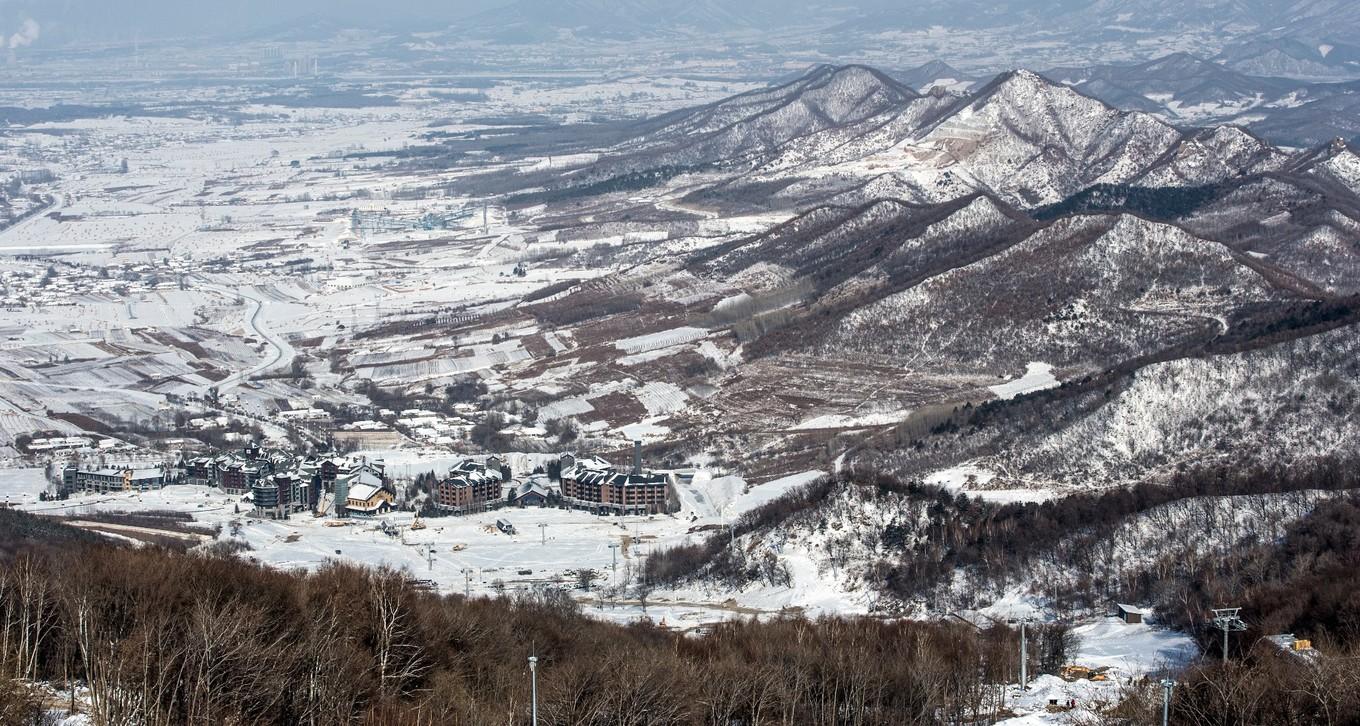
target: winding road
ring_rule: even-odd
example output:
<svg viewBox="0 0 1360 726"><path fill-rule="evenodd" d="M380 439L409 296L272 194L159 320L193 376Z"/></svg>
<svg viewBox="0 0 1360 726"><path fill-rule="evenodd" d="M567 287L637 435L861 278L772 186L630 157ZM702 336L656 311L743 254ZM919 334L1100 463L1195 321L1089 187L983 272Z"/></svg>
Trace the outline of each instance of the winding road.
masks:
<svg viewBox="0 0 1360 726"><path fill-rule="evenodd" d="M238 296L249 303L250 309L245 318L245 327L266 344L270 350L260 363L231 375L216 384L217 391L222 392L230 390L251 377L277 367L289 365L295 356L295 349L281 336L269 329L261 318L261 312L267 301L262 297L245 289L230 289L204 281L202 288L230 297Z"/></svg>

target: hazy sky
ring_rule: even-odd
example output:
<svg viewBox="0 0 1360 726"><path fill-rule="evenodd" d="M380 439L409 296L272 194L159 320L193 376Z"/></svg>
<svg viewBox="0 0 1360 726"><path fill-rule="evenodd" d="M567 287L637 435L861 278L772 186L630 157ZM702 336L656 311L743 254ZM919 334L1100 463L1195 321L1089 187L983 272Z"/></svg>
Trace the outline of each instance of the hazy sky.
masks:
<svg viewBox="0 0 1360 726"><path fill-rule="evenodd" d="M35 32L45 46L78 40L130 39L134 34L144 37L221 35L300 25L300 21L327 19L352 26L415 29L425 23L438 28L493 8L515 4L516 0L0 0L0 32L7 39L19 31L21 44ZM861 0L519 0L529 7L520 15L537 21L547 17L587 18L594 22L662 20L663 16L746 14L757 9L766 19L785 19L813 7L837 10L880 7L908 8L939 0Z"/></svg>
<svg viewBox="0 0 1360 726"><path fill-rule="evenodd" d="M1112 23L1140 25L1151 29L1260 23L1263 29L1299 25L1299 15L1315 16L1313 25L1302 29L1330 43L1355 43L1347 34L1360 22L1360 0L1192 0L1176 3L1163 0L889 0L0 0L0 40L12 47L51 47L75 41L125 41L134 38L229 36L264 30L305 31L317 20L329 20L338 25L393 30L440 29L495 7L517 5L516 12L497 14L490 24L477 20L476 28L545 29L548 38L558 29L600 28L635 33L668 27L725 28L744 23L753 28L803 23L827 28L865 16L863 32L878 32L885 18L894 27L917 29L937 25L956 27L1024 25L1033 29L1060 18L1076 19L1080 26L1098 29Z"/></svg>
<svg viewBox="0 0 1360 726"><path fill-rule="evenodd" d="M97 39L103 36L119 37L135 32L147 37L170 35L216 35L290 24L300 19L330 18L347 23L407 25L422 19L445 23L506 3L511 0L80 0L0 0L0 33L7 39L27 26L31 35L36 24L38 41L56 42L77 39Z"/></svg>

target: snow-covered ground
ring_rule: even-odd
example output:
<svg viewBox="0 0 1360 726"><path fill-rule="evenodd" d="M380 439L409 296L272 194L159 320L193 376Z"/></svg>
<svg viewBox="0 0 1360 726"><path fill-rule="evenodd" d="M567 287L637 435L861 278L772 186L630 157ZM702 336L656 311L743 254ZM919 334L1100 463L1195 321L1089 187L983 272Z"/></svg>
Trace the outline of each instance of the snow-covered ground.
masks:
<svg viewBox="0 0 1360 726"><path fill-rule="evenodd" d="M0 501L12 505L22 505L35 503L39 501L39 495L48 489L48 483L43 469L33 468L25 469L0 469Z"/></svg>
<svg viewBox="0 0 1360 726"><path fill-rule="evenodd" d="M990 387L990 389L998 398L1006 400L1032 392L1057 387L1059 383L1052 373L1053 367L1047 363L1037 362L1029 362L1024 376L1015 380Z"/></svg>
<svg viewBox="0 0 1360 726"><path fill-rule="evenodd" d="M30 512L76 518L87 512L167 510L191 513L197 521L220 530L219 539L239 539L251 546L244 555L281 569L312 570L330 560L407 569L413 577L432 580L442 591L487 594L546 585L574 587L578 569L594 569L599 575L597 592L572 591L592 615L624 622L646 617L683 628L745 614L757 614L789 605L818 607L825 598L811 597L821 586L814 570L799 572L799 596L785 597L777 604L765 599L733 605L727 595L712 597L690 592L670 593L639 602L634 589L640 577L640 563L649 551L687 541L693 528L720 525L824 474L810 471L751 488L738 476L717 476L701 471L679 492L686 508L674 515L603 517L569 509L509 508L464 516L425 519L426 528L413 531L411 513L395 513L372 519L337 520L302 514L278 521L249 517L250 504L201 486L178 485L147 493L80 494L61 502L37 502L37 493L46 487L41 470L0 470L0 494ZM386 451L370 452L404 475L446 470L452 459ZM509 455L512 470L527 471L541 463L532 455ZM507 519L515 525L516 535L505 535L496 528L497 519ZM395 534L384 533L385 523Z"/></svg>
<svg viewBox="0 0 1360 726"><path fill-rule="evenodd" d="M1010 726L1078 723L1097 718L1107 709L1119 703L1132 683L1145 676L1177 671L1198 657L1197 647L1189 636L1150 624L1126 624L1117 618L1109 617L1081 625L1075 629L1082 642L1071 663L1093 669L1108 668L1106 681L1077 680L1069 682L1053 675L1041 675L1032 679L1027 690L1020 692L1017 682L1008 689L1009 705L1018 716L1001 722ZM1068 710L1067 703L1075 701L1075 708Z"/></svg>

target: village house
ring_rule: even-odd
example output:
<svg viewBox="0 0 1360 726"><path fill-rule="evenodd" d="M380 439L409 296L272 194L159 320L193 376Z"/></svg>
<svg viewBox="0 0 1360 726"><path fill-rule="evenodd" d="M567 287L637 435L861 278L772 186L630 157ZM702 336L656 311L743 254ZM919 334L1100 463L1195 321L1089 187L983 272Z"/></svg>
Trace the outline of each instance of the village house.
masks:
<svg viewBox="0 0 1360 726"><path fill-rule="evenodd" d="M541 483L534 481L525 481L516 486L508 496L508 504L522 508L527 507L543 507L548 506L555 496L553 492Z"/></svg>
<svg viewBox="0 0 1360 726"><path fill-rule="evenodd" d="M393 507L395 494L380 481L372 480L371 475L363 474L359 481L350 485L346 490L346 509L348 513L363 516L373 516L384 513Z"/></svg>

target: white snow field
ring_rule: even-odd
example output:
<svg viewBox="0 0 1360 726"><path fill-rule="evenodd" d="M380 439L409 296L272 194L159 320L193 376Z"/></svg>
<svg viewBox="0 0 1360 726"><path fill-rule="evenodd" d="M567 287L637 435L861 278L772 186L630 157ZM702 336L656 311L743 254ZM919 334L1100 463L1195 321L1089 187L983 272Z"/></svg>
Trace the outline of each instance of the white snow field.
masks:
<svg viewBox="0 0 1360 726"><path fill-rule="evenodd" d="M1117 618L1109 617L1082 625L1076 629L1082 643L1071 663L1091 668L1108 667L1109 680L1100 682L1084 680L1068 682L1054 675L1041 675L1032 679L1027 690L1021 693L1017 682L1008 688L1009 704L1018 717L999 722L1011 726L1030 726L1095 722L1105 710L1119 703L1130 683L1145 676L1180 669L1199 656L1197 648L1189 636L1150 624L1126 624ZM1077 706L1071 710L1049 708L1051 702L1064 704L1074 700Z"/></svg>
<svg viewBox="0 0 1360 726"><path fill-rule="evenodd" d="M1057 387L1059 383L1053 374L1053 367L1047 363L1037 362L1029 362L1024 375L1016 380L990 387L991 391L1000 399L1006 400L1037 391Z"/></svg>
<svg viewBox="0 0 1360 726"><path fill-rule="evenodd" d="M9 505L18 505L35 503L39 501L39 495L48 489L48 483L43 469L33 468L26 469L6 469L0 470L0 502Z"/></svg>
<svg viewBox="0 0 1360 726"><path fill-rule="evenodd" d="M597 591L571 590L593 616L625 622L646 617L683 629L740 615L773 612L785 606L804 606L835 613L834 593L825 593L813 571L802 571L798 590L780 597L731 602L729 595L711 596L696 592L658 593L641 603L634 594L641 559L651 550L688 541L692 528L719 525L821 476L822 472L808 472L750 488L738 477L714 477L703 471L680 493L686 508L674 515L603 517L579 511L545 508L505 508L467 516L428 518L424 530L411 530L412 513L340 520L303 513L283 521L250 518L251 504L202 486L177 485L146 493L78 494L63 502L38 502L36 494L47 486L40 470L0 470L0 498L7 496L21 508L34 513L77 518L85 512L167 510L187 512L208 527L221 528L218 539L240 539L251 547L241 555L285 570L314 570L330 560L407 569L413 577L434 581L442 592L468 592L485 595L546 585L574 587L578 569L594 569L599 575ZM454 459L374 451L405 476L448 468ZM507 536L496 529L497 519L509 519L517 534ZM514 468L531 468L538 463L531 455L521 461L510 456ZM389 524L396 535L382 531Z"/></svg>

